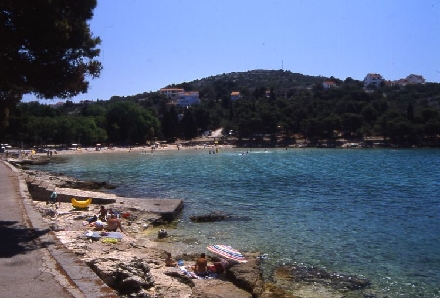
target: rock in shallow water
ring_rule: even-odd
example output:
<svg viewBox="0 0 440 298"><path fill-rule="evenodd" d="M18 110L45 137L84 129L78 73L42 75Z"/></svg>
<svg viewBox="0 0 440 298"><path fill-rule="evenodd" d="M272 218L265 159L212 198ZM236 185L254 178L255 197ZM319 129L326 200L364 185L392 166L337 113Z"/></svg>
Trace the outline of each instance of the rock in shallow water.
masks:
<svg viewBox="0 0 440 298"><path fill-rule="evenodd" d="M297 289L301 287L301 285L311 285L316 288L318 286L337 291L342 292L364 289L372 284L368 279L359 277L357 276L334 273L329 273L323 269L312 266L300 265L285 265L279 267L274 270L272 278L275 284L286 289Z"/></svg>
<svg viewBox="0 0 440 298"><path fill-rule="evenodd" d="M259 268L260 261L257 259L251 259L246 263L238 264L233 266L228 270L226 272L226 278L231 281L237 286L251 293L256 297L260 296L263 290L263 283L260 269Z"/></svg>

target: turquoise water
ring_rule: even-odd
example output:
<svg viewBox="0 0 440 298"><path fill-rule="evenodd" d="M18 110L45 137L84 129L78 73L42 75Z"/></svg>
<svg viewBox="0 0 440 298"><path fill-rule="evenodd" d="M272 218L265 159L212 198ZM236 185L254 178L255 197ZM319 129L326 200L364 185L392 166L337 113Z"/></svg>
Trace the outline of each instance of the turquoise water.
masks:
<svg viewBox="0 0 440 298"><path fill-rule="evenodd" d="M173 236L185 238L184 245L197 251L211 244L228 244L242 251L258 251L269 255L264 262L267 274L274 265L285 263L304 263L325 268L329 271L364 276L372 281L371 291L387 297L440 297L440 149L385 150L379 149L272 149L266 151L254 149L243 155L239 149L224 149L218 154L209 154L207 150L156 151L152 154L129 153L101 154L83 154L66 156L68 162L39 167L40 170L59 172L86 180L106 181L118 185L114 193L131 197L183 198L185 207ZM191 215L208 213L214 210L248 217L252 220L214 223L193 223L188 219Z"/></svg>

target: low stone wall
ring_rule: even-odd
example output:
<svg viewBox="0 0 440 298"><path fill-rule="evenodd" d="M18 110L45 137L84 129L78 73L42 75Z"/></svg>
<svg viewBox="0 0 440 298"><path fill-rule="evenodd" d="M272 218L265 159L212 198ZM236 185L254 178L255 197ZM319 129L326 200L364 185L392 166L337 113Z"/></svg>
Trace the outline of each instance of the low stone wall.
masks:
<svg viewBox="0 0 440 298"><path fill-rule="evenodd" d="M47 201L54 190L57 192L57 197L60 202L71 202L71 199L74 198L79 201L88 200L86 199L91 198L93 204L103 204L101 205L116 203L116 196L111 194L105 194L108 198L103 198L104 193L100 193L67 188L61 188L57 187L49 182L39 179L34 176L28 175L25 180L28 187L29 192L35 201Z"/></svg>

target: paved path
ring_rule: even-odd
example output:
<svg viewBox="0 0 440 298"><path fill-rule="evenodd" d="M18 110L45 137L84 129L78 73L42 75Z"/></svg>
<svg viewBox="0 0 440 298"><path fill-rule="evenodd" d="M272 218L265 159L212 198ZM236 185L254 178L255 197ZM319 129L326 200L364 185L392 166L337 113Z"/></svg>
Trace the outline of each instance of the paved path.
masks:
<svg viewBox="0 0 440 298"><path fill-rule="evenodd" d="M16 172L0 160L0 238L0 294L0 298L9 297L116 297L111 289L104 285L100 279L83 263L76 259L73 254L63 248L49 229L44 227L40 215L33 207L31 202L25 200L23 193L23 188Z"/></svg>

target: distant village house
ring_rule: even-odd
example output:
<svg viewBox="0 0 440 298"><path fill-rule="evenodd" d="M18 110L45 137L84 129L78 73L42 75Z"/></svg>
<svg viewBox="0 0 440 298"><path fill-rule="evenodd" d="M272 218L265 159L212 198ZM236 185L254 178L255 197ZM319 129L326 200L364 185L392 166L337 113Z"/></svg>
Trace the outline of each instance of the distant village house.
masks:
<svg viewBox="0 0 440 298"><path fill-rule="evenodd" d="M422 75L411 74L404 78L398 80L392 81L385 81L380 74L374 73L369 73L364 79L364 89L373 89L379 86L383 82L388 86L405 86L409 84L423 84L425 83L425 79Z"/></svg>
<svg viewBox="0 0 440 298"><path fill-rule="evenodd" d="M409 74L405 79L401 79L398 81L397 81L399 85L403 85L404 86L408 84L423 84L425 83L425 79L421 75Z"/></svg>
<svg viewBox="0 0 440 298"><path fill-rule="evenodd" d="M378 87L385 81L380 74L374 73L368 73L364 79L363 81L364 85L364 89L374 89Z"/></svg>
<svg viewBox="0 0 440 298"><path fill-rule="evenodd" d="M159 92L167 97L167 99L173 100L177 100L177 97L178 99L180 93L184 93L184 89L176 88L161 88Z"/></svg>
<svg viewBox="0 0 440 298"><path fill-rule="evenodd" d="M185 91L184 89L178 88L162 88L159 92L164 95L166 96L166 98L170 100L177 105L182 107L189 106L200 103L199 92L197 91Z"/></svg>
<svg viewBox="0 0 440 298"><path fill-rule="evenodd" d="M323 82L323 88L325 89L329 89L335 87L336 87L336 83L332 81L328 80L327 80Z"/></svg>
<svg viewBox="0 0 440 298"><path fill-rule="evenodd" d="M199 92L197 91L188 91L190 92L185 92L179 93L176 103L179 106L186 107L184 106L189 106L200 103Z"/></svg>
<svg viewBox="0 0 440 298"><path fill-rule="evenodd" d="M238 100L240 97L240 92L236 91L232 91L234 92L231 92L231 100Z"/></svg>

